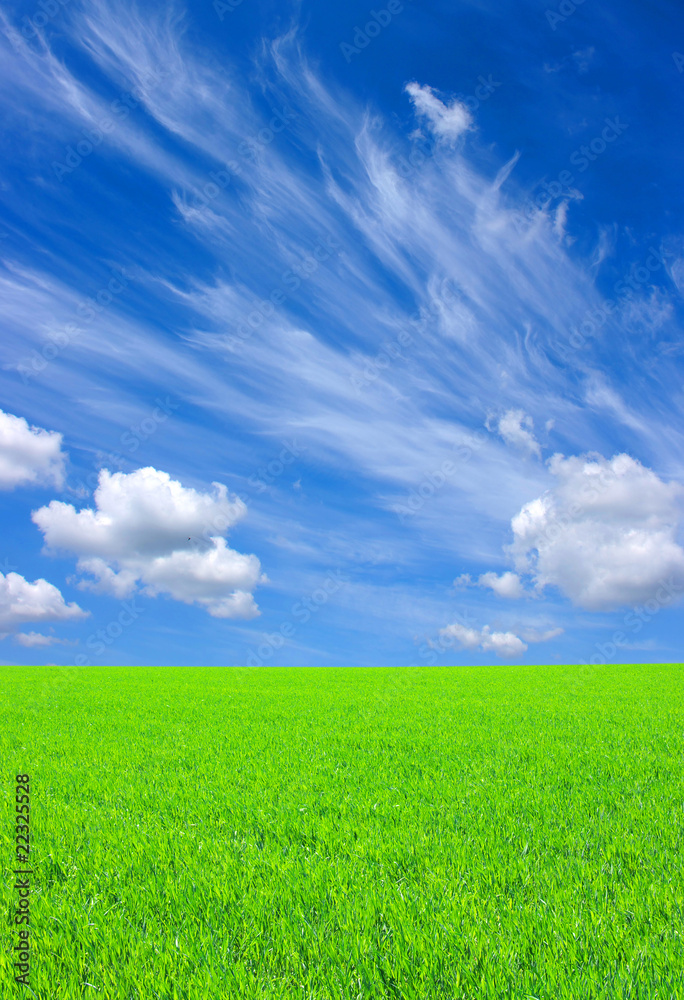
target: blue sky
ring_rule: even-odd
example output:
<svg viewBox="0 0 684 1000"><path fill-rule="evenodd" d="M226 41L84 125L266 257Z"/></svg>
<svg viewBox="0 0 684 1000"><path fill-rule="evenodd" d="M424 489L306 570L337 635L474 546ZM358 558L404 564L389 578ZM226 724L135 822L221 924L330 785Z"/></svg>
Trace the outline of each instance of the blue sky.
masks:
<svg viewBox="0 0 684 1000"><path fill-rule="evenodd" d="M0 185L0 279L3 296L0 441L0 501L5 529L0 560L0 629L5 663L339 665L675 661L682 657L681 607L684 591L683 318L684 270L681 115L684 98L684 13L673 3L399 2L382 5L239 2L182 6L46 0L9 5L1 18L4 164Z"/></svg>

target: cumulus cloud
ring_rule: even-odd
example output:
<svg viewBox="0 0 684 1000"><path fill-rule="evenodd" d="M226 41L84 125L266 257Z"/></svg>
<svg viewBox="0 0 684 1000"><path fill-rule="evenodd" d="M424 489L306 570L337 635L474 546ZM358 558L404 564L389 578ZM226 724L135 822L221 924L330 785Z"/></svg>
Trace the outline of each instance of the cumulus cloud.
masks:
<svg viewBox="0 0 684 1000"><path fill-rule="evenodd" d="M490 627L486 626L479 630L454 623L440 630L442 644L454 641L463 649L479 649L486 652L490 651L501 657L506 658L519 656L527 650L527 645L517 636L511 632L491 632Z"/></svg>
<svg viewBox="0 0 684 1000"><path fill-rule="evenodd" d="M555 488L525 505L512 521L514 540L509 549L518 571L531 572L538 590L554 585L576 605L592 611L604 611L649 600L663 583L684 580L684 551L676 539L681 519L682 488L677 484L663 482L654 472L626 454L618 454L609 460L597 454L566 458L558 453L549 460L549 468L556 481Z"/></svg>
<svg viewBox="0 0 684 1000"><path fill-rule="evenodd" d="M22 576L14 571L4 575L0 572L0 629L5 635L28 623L34 623L78 620L88 616L89 612L84 611L75 603L66 604L59 589L42 578L30 583Z"/></svg>
<svg viewBox="0 0 684 1000"><path fill-rule="evenodd" d="M72 505L56 500L34 512L32 518L43 533L48 550L72 552L78 556L78 569L94 578L80 584L124 598L141 585L149 596L164 594L184 603L202 605L213 617L250 619L260 614L251 592L265 578L256 555L243 555L227 547L223 534L247 513L245 504L238 498L229 498L225 485L213 483L213 493L201 493L174 480L166 473L149 467L128 474L102 469L94 496L95 507L77 511Z"/></svg>
<svg viewBox="0 0 684 1000"><path fill-rule="evenodd" d="M498 430L505 443L522 451L541 457L541 449L532 432L534 426L532 418L520 409L511 409L502 416L498 423Z"/></svg>
<svg viewBox="0 0 684 1000"><path fill-rule="evenodd" d="M471 128L473 123L472 117L466 106L457 100L448 105L442 102L435 94L431 86L422 86L415 82L411 82L405 86L405 90L409 95L417 114L426 119L431 130L438 139L453 141L463 133Z"/></svg>
<svg viewBox="0 0 684 1000"><path fill-rule="evenodd" d="M492 651L502 657L513 657L521 655L525 652L528 647L520 638L510 631L503 633L499 632L491 633L488 626L485 626L482 633L482 649L485 651Z"/></svg>
<svg viewBox="0 0 684 1000"><path fill-rule="evenodd" d="M519 599L524 595L524 591L522 583L518 575L511 572L506 572L499 576L493 572L488 572L480 576L478 580L478 584L483 587L487 587L494 591L498 596L509 599Z"/></svg>
<svg viewBox="0 0 684 1000"><path fill-rule="evenodd" d="M227 548L225 538L215 537L209 550L204 552L175 551L167 555L156 558L145 566L143 578L146 585L146 592L155 597L158 593L167 593L173 598L188 604L195 603L205 606L212 616L220 618L253 618L259 613L250 590L266 579L260 572L260 561L253 555L243 555Z"/></svg>
<svg viewBox="0 0 684 1000"><path fill-rule="evenodd" d="M62 435L56 432L46 430L29 425L25 419L0 410L0 490L11 490L18 486L30 484L50 484L60 488L64 480L64 465L66 456L61 451Z"/></svg>
<svg viewBox="0 0 684 1000"><path fill-rule="evenodd" d="M494 572L488 572L480 575L475 582L468 573L462 574L454 580L453 585L456 590L464 589L477 586L490 589L500 597L511 599L518 599L524 596L525 591L522 582L517 574L509 571L499 575Z"/></svg>

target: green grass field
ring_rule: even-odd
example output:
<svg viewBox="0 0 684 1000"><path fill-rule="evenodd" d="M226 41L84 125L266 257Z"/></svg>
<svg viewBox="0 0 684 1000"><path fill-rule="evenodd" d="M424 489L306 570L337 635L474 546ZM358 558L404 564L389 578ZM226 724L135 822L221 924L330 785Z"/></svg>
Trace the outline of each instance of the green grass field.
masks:
<svg viewBox="0 0 684 1000"><path fill-rule="evenodd" d="M672 665L390 669L0 668L3 902L0 996L9 997L198 1000L266 998L540 999L684 998L684 665ZM14 777L30 773L32 851L30 988L15 985L10 955L14 942Z"/></svg>

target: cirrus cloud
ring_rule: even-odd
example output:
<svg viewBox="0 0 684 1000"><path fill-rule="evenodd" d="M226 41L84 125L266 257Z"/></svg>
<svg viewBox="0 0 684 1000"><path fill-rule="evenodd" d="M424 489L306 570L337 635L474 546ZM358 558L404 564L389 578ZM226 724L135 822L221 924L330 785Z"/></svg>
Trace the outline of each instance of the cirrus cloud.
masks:
<svg viewBox="0 0 684 1000"><path fill-rule="evenodd" d="M15 641L26 648L48 647L55 644L68 645L71 643L67 640L58 638L51 635L46 635L33 631L28 633L17 633L14 637Z"/></svg>

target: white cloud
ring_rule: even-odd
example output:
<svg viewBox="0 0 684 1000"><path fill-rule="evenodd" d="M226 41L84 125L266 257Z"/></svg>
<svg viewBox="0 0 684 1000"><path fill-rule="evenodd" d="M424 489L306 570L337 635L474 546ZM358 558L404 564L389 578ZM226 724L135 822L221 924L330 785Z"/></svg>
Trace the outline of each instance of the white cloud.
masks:
<svg viewBox="0 0 684 1000"><path fill-rule="evenodd" d="M60 639L54 636L46 635L33 631L28 633L19 633L14 636L15 641L21 645L28 648L47 647L56 644L69 644L67 640Z"/></svg>
<svg viewBox="0 0 684 1000"><path fill-rule="evenodd" d="M509 599L520 599L524 594L524 590L520 579L517 574L510 572L506 572L499 576L493 572L488 572L480 576L478 580L478 584L483 587L487 587L494 591L498 596Z"/></svg>
<svg viewBox="0 0 684 1000"><path fill-rule="evenodd" d="M443 645L446 640L455 640L463 649L480 649L486 652L490 651L499 656L506 658L519 656L526 651L527 645L517 636L511 632L496 632L492 633L489 626L484 626L482 631L455 623L440 630Z"/></svg>
<svg viewBox="0 0 684 1000"><path fill-rule="evenodd" d="M32 518L43 533L48 550L71 552L79 556L78 569L96 578L94 583L82 580L82 584L123 598L139 585L150 595L166 594L176 600L205 607L212 616L223 618L251 618L260 614L251 592L266 577L261 574L259 560L253 555L246 556L227 548L223 534L247 513L245 505L239 498L230 499L223 484L213 483L214 493L201 493L170 478L168 474L150 467L127 474L102 469L94 496L95 507L78 511L71 505L56 500L34 512Z"/></svg>
<svg viewBox="0 0 684 1000"><path fill-rule="evenodd" d="M481 639L481 634L478 630L454 623L440 630L440 635L445 639L454 639L462 648L475 649L480 645Z"/></svg>
<svg viewBox="0 0 684 1000"><path fill-rule="evenodd" d="M29 425L25 419L0 410L0 490L11 490L20 485L33 484L52 484L60 488L64 480L64 465L66 456L61 451L62 435L56 432L46 430Z"/></svg>
<svg viewBox="0 0 684 1000"><path fill-rule="evenodd" d="M567 220L568 208L569 204L567 200L563 200L555 210L553 228L555 233L559 239L563 239L566 234L565 229Z"/></svg>
<svg viewBox="0 0 684 1000"><path fill-rule="evenodd" d="M135 588L138 575L136 571L124 568L114 569L103 559L98 557L84 557L78 559L78 567L81 572L87 574L95 580L86 578L76 582L77 587L82 590L92 590L107 593L119 599L123 599L131 593Z"/></svg>
<svg viewBox="0 0 684 1000"><path fill-rule="evenodd" d="M527 643L539 643L546 642L558 637L564 633L564 628L557 627L541 632L532 628L521 630L521 636Z"/></svg>
<svg viewBox="0 0 684 1000"><path fill-rule="evenodd" d="M369 506L398 483L411 490L443 462L445 442L481 423L481 401L502 396L501 410L543 400L557 417L570 452L578 452L590 438L605 452L612 421L595 421L576 400L574 373L552 362L555 349L602 299L584 262L560 246L548 210L526 215L527 196L504 170L493 184L491 156L476 160L473 150L429 157L404 176L402 162L410 147L380 116L367 116L343 92L327 87L303 58L295 32L272 46L265 45L258 73L265 92L277 92L297 114L291 129L315 170L299 170L289 143L276 139L253 164L241 159L241 197L217 197L208 209L192 209L184 224L224 277L208 290L200 273L191 269L182 285L160 265L152 246L140 260L140 278L164 306L182 304L197 313L191 325L202 333L189 352L186 341L161 336L156 326L111 310L70 349L78 364L55 362L51 384L56 406L78 397L94 412L105 389L116 399L123 384L137 384L152 373L158 384L201 403L207 419L202 446L215 455L226 418L244 427L245 448L256 448L248 472L265 456L258 450L289 426L303 435L312 462L333 463L347 476L363 475ZM163 31L141 16L132 29L125 12L98 2L68 25L71 42L83 44L113 84L139 89L143 70L170 66L173 84L141 88L149 115L133 114L104 140L118 146L127 171L153 166L170 198L176 189L191 206L207 178L196 152L209 152L218 164L235 157L239 142L267 125L249 101L249 89L226 87L226 72L187 42L170 21ZM423 511L417 552L425 543L485 559L499 545L495 532L525 500L542 492L546 470L511 461L503 445L494 440L475 452L467 465ZM4 286L7 362L17 361L59 323L71 319L83 293L75 272L74 289L28 283L14 269L9 289ZM69 75L58 57L43 59L30 107L46 104L40 124L54 120L55 133L31 132L66 146L80 128L108 112ZM304 259L321 234L332 234L344 249L305 280L302 296L293 296L232 356L222 346L265 288L276 288L285 269ZM642 446L660 468L681 452L681 432L656 417L653 393L629 397L649 434ZM412 332L414 342L358 396L350 379L403 329ZM329 508L303 504L294 529L323 546L328 542ZM127 593L137 572L91 553L109 585ZM447 276L463 292L462 305L434 311L429 290ZM596 362L599 339L590 338L572 362L589 367ZM443 127L446 107L428 88L417 88L424 98ZM435 314L418 337L409 317L417 309ZM168 158L174 135L186 140L189 156ZM535 334L516 344L510 332L531 322ZM412 532L401 531L393 543L412 546ZM459 351L444 351L445 338L459 341ZM451 130L458 133L465 119L457 111ZM16 66L8 62L0 72L12 80ZM357 537L350 509L348 538ZM56 110L70 106L68 120Z"/></svg>
<svg viewBox="0 0 684 1000"><path fill-rule="evenodd" d="M466 106L455 100L449 105L444 104L434 93L433 89L428 86L422 86L415 82L410 82L405 88L414 106L416 113L420 116L426 118L432 131L437 138L448 140L453 140L472 127L473 121L470 113Z"/></svg>
<svg viewBox="0 0 684 1000"><path fill-rule="evenodd" d="M533 426L533 419L528 415L526 416L523 410L512 410L506 412L500 419L498 425L498 432L506 443L541 458L541 449L532 432Z"/></svg>
<svg viewBox="0 0 684 1000"><path fill-rule="evenodd" d="M120 382L153 370L164 387L201 397L206 413L234 416L258 443L282 432L283 417L305 437L311 461L329 462L377 480L377 496L398 481L409 488L444 461L444 443L480 421L481 407L505 367L509 389L534 376L547 393L564 394L563 370L549 361L551 342L562 338L598 297L581 267L563 253L543 211L520 235L512 170L516 154L496 176L463 153L431 157L404 178L400 163L410 147L379 116L367 115L344 94L327 88L304 58L296 32L266 47L258 71L297 114L291 126L322 172L320 184L295 166L278 138L253 163L237 156L246 198L219 197L211 201L212 228L207 230L197 209L185 225L216 259L218 274L237 256L242 267L210 287L192 269L181 287L149 257L143 266L152 288L197 313L196 327L184 331L194 350L161 338L155 328L110 310L68 350L79 354L79 367L53 362L63 377L52 381L63 398L92 398L92 380L118 394ZM222 162L233 159L242 139L257 135L271 117L261 118L243 90L191 47L173 18L157 26L123 8L114 18L107 4L96 3L72 34L111 78L136 84L158 129L145 131L146 116L132 115L123 123L161 157L168 144L158 140L162 128ZM447 485L465 493L458 529L450 512L433 515L437 535L457 531L472 539L470 524L484 512L507 521L512 495L522 504L526 487L519 469L488 446L479 450L466 476ZM16 275L2 296L13 305L12 346L17 359L61 318L69 318L81 296L59 287L62 309L55 309L56 282L20 281ZM233 354L225 346L252 309L259 288L276 288L285 269L305 259L322 234L331 234L343 249L306 278L306 295L293 295ZM395 342L398 332L411 331L414 341L388 369L378 369L360 397L352 381L378 353L378 344ZM449 109L427 88L409 84L418 100L452 136L465 124L463 108ZM55 55L49 66L58 79L45 78L35 96L69 92L83 105L85 97ZM207 179L193 159L170 185L192 204ZM141 166L140 147L126 146L120 125L105 140L118 143L130 166ZM534 316L536 333L519 351L508 335L512 327L521 328ZM171 84L141 86L141 76L159 66L171 67ZM434 402L459 399L454 418L435 420ZM439 301L445 278L462 291L455 302ZM97 118L94 93L89 94L84 125ZM429 317L418 338L411 316L417 313ZM459 342L459 352L444 352L445 338ZM215 444L215 432L206 429L207 448ZM388 291L388 285L403 289L400 298ZM364 314L362 328L352 319Z"/></svg>
<svg viewBox="0 0 684 1000"><path fill-rule="evenodd" d="M31 583L15 572L10 572L4 575L0 572L0 629L6 634L28 623L35 623L77 620L87 617L89 613L83 610L75 603L67 604L58 588L41 578Z"/></svg>
<svg viewBox="0 0 684 1000"><path fill-rule="evenodd" d="M557 453L549 461L549 469L557 481L556 488L526 504L512 520L514 540L509 548L518 571L532 572L538 590L551 585L559 588L575 605L594 611L609 610L651 599L663 581L684 579L684 551L676 541L681 515L682 488L678 484L662 482L654 472L626 454L619 454L608 460L599 455L574 456L567 459Z"/></svg>
<svg viewBox="0 0 684 1000"><path fill-rule="evenodd" d="M215 537L211 548L204 552L175 551L167 555L156 558L146 565L142 577L146 585L146 591L153 596L166 592L173 598L188 604L197 603L205 607L212 616L220 618L253 618L259 613L250 591L260 582L264 582L266 578L260 574L260 561L253 555L246 556L227 548L224 537Z"/></svg>
<svg viewBox="0 0 684 1000"><path fill-rule="evenodd" d="M476 581L472 580L470 574L463 574L454 580L454 588L458 590L477 586L491 589L497 596L508 599L521 599L525 594L524 587L518 575L508 570L499 576L494 572L488 572L480 575Z"/></svg>
<svg viewBox="0 0 684 1000"><path fill-rule="evenodd" d="M513 632L499 633L490 633L488 626L484 626L482 633L482 647L484 651L493 651L498 655L504 657L513 657L518 656L526 651L527 645L517 636Z"/></svg>

